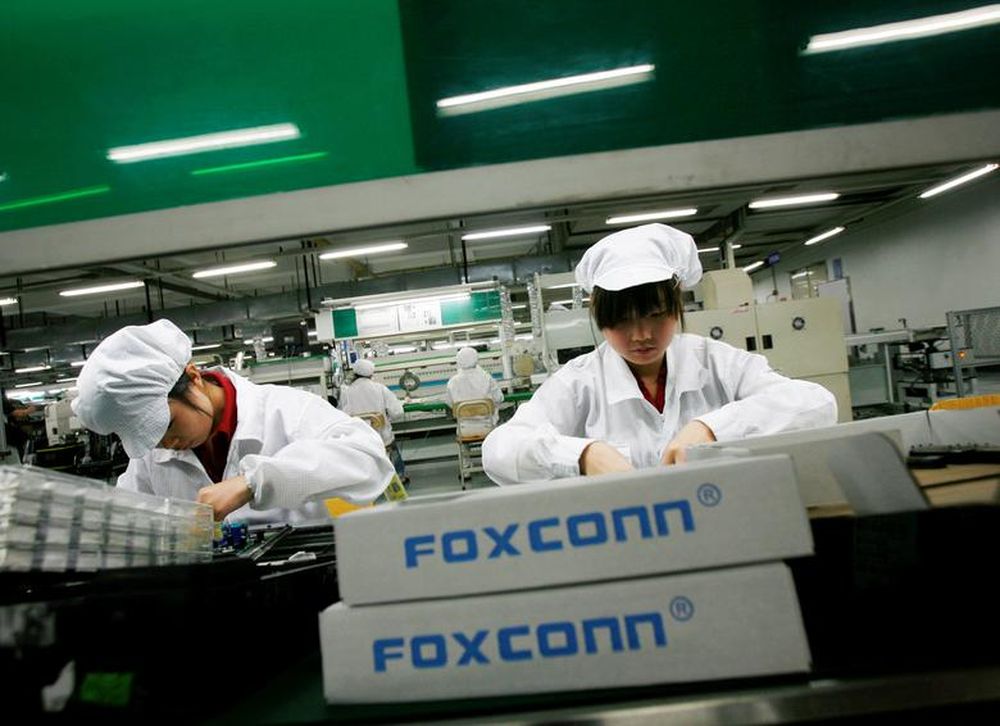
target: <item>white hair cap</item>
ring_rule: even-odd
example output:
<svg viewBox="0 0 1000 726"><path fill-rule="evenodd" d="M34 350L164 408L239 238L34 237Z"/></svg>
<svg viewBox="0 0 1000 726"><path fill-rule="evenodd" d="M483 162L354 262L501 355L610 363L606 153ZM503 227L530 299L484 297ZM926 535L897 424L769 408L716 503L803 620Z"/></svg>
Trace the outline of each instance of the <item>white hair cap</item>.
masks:
<svg viewBox="0 0 1000 726"><path fill-rule="evenodd" d="M352 371L358 376L370 378L375 373L375 365L371 360L359 358L352 364Z"/></svg>
<svg viewBox="0 0 1000 726"><path fill-rule="evenodd" d="M86 428L100 434L117 433L129 458L141 458L161 441L169 426L170 416L167 395L178 381L191 357L191 340L174 323L164 319L145 326L128 326L117 331L101 342L90 355L80 372L77 382L79 395L71 404L73 411Z"/></svg>
<svg viewBox="0 0 1000 726"><path fill-rule="evenodd" d="M469 369L473 368L477 365L479 356L477 351L473 348L469 347L463 347L458 352L456 356L456 361L459 368L465 369Z"/></svg>
<svg viewBox="0 0 1000 726"><path fill-rule="evenodd" d="M576 281L589 293L595 286L611 291L617 291L649 283L669 280L677 276L683 289L690 289L701 279L702 269L696 245L692 237L686 233L662 224L654 223L623 230L607 236L588 249L575 269Z"/></svg>

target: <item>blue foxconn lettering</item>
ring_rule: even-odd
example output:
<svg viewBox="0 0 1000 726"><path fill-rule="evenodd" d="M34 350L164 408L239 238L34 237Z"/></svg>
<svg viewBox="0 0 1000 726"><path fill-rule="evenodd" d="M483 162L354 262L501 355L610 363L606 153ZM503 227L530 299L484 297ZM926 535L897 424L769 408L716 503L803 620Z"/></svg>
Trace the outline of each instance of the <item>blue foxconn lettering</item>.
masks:
<svg viewBox="0 0 1000 726"><path fill-rule="evenodd" d="M631 538L667 537L671 532L670 514L686 533L695 531L695 524L691 506L688 500L673 500L654 504L615 509L609 512L595 511L571 515L563 520L559 517L540 518L523 523L513 522L501 528L484 527L480 530L464 529L443 532L440 536L429 534L410 536L404 540L405 565L407 569L418 568L422 560L439 559L448 564L457 564L504 557L519 557L525 552L540 553L626 542Z"/></svg>
<svg viewBox="0 0 1000 726"><path fill-rule="evenodd" d="M667 636L663 615L656 611L650 612L584 619L578 622L566 620L541 623L535 626L521 624L502 627L495 630L482 629L475 632L429 633L412 636L376 639L372 646L374 673L387 672L392 661L400 661L399 667L409 667L420 670L451 667L488 666L497 662L517 662L606 653L667 647Z"/></svg>

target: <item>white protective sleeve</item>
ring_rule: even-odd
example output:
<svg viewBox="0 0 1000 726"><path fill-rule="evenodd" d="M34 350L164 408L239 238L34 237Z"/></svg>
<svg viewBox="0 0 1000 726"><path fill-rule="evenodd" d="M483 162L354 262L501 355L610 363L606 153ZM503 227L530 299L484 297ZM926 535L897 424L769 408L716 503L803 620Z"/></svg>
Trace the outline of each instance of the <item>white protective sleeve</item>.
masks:
<svg viewBox="0 0 1000 726"><path fill-rule="evenodd" d="M395 421L402 417L404 412L403 405L399 398L389 390L386 386L382 385L384 408L390 420Z"/></svg>
<svg viewBox="0 0 1000 726"><path fill-rule="evenodd" d="M772 370L766 357L729 346L719 346L713 350L712 363L720 374L719 378L732 402L695 418L710 428L718 441L733 441L751 436L833 425L837 423L837 405L835 397L825 387L812 382L790 379Z"/></svg>
<svg viewBox="0 0 1000 726"><path fill-rule="evenodd" d="M255 509L297 508L307 501L337 497L356 503L369 503L384 491L395 471L387 456L380 436L364 421L350 417L317 398L304 406L290 436L291 442L270 456L246 455L239 464L241 472L253 486L255 494L251 507Z"/></svg>
<svg viewBox="0 0 1000 726"><path fill-rule="evenodd" d="M597 439L583 437L587 411L582 407L572 403L575 399L569 387L557 376L545 381L530 400L520 406L511 420L495 428L483 442L482 455L484 470L491 479L501 485L569 477L580 475L579 460L584 448Z"/></svg>

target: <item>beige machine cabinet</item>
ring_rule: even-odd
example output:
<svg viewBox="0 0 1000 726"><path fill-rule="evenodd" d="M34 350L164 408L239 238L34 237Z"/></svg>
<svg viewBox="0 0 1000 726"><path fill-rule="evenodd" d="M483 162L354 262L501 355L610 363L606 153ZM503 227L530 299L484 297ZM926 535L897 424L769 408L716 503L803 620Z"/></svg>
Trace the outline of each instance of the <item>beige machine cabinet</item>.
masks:
<svg viewBox="0 0 1000 726"><path fill-rule="evenodd" d="M756 318L753 307L740 307L733 309L686 312L684 318L684 332L697 334L725 342L735 347L745 350L753 349L757 344Z"/></svg>
<svg viewBox="0 0 1000 726"><path fill-rule="evenodd" d="M704 273L700 285L701 298L705 309L728 309L750 304L754 301L753 286L751 279L747 273L740 268L715 270Z"/></svg>
<svg viewBox="0 0 1000 726"><path fill-rule="evenodd" d="M759 352L765 355L775 370L789 377L802 378L841 372L846 374L848 366L843 330L842 315L839 301L832 298L809 298L756 306Z"/></svg>

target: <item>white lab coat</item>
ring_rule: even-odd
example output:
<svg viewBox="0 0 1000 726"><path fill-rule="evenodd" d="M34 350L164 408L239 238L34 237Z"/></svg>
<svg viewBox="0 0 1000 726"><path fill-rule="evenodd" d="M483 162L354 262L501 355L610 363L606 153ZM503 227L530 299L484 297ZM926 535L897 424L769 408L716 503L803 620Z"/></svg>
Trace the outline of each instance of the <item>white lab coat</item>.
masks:
<svg viewBox="0 0 1000 726"><path fill-rule="evenodd" d="M339 407L342 411L352 416L364 413L382 413L385 417L385 423L380 432L384 446L388 446L395 440L390 421L399 419L403 414L403 406L401 401L384 385L365 377L359 376L349 385L341 389Z"/></svg>
<svg viewBox="0 0 1000 726"><path fill-rule="evenodd" d="M494 429L483 444L483 463L486 473L499 485L579 475L579 458L587 444L600 439L617 448L638 469L658 466L664 449L684 425L696 419L706 424L720 441L835 424L837 416L835 397L819 384L789 379L773 371L763 356L741 350L721 342L691 334L676 334L666 352L667 368L664 412L657 411L643 396L626 362L605 342L592 352L574 359L551 376L508 422Z"/></svg>
<svg viewBox="0 0 1000 726"><path fill-rule="evenodd" d="M461 369L448 381L444 398L446 403L450 406L463 401L486 399L492 400L495 405L493 417L494 426L498 419L498 406L504 401L504 395L497 381L478 365L471 368Z"/></svg>
<svg viewBox="0 0 1000 726"><path fill-rule="evenodd" d="M386 488L394 472L377 434L364 422L350 418L314 394L284 386L258 385L233 372L215 368L227 376L236 389L238 422L229 449L223 479L243 474L256 490L253 501L228 516L235 520L269 522L295 522L328 517L320 500L336 496L354 503L370 503ZM118 478L118 487L183 500L194 500L199 489L213 483L193 451L156 448L140 459L131 459L127 470Z"/></svg>

